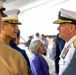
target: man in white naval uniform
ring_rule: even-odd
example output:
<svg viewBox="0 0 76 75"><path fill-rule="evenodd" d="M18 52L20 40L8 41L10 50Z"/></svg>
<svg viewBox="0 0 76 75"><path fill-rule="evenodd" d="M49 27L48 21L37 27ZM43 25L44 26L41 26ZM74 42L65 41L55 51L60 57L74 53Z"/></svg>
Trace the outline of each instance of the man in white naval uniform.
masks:
<svg viewBox="0 0 76 75"><path fill-rule="evenodd" d="M67 68L71 61L76 50L75 47L76 49L76 12L70 11L71 10L66 10L61 8L59 12L58 18L59 19L53 22L55 24L59 24L58 28L57 28L59 31L59 37L66 41L66 42L62 51L60 55L59 66L59 75L63 75L63 72L67 69L69 68ZM76 69L76 68L72 68L75 69ZM70 74L65 74L68 75ZM75 73L74 75L76 75Z"/></svg>

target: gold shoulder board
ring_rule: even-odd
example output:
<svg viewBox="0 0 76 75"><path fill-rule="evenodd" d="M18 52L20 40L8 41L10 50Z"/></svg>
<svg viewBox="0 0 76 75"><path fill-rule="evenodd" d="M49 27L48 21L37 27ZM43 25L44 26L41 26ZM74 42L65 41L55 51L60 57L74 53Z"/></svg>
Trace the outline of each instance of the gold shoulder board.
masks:
<svg viewBox="0 0 76 75"><path fill-rule="evenodd" d="M74 48L76 48L76 38L73 42Z"/></svg>

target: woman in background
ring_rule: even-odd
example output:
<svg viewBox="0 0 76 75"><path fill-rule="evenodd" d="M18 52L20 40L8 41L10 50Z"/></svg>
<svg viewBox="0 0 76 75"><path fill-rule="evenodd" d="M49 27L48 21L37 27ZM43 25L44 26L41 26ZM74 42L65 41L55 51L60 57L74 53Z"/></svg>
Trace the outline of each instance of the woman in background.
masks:
<svg viewBox="0 0 76 75"><path fill-rule="evenodd" d="M30 64L32 72L34 75L51 75L49 73L49 69L48 65L46 61L43 57L42 55L45 53L45 47L43 43L39 40L36 40L31 43L29 48L32 52L33 54L34 52L34 55L30 61Z"/></svg>

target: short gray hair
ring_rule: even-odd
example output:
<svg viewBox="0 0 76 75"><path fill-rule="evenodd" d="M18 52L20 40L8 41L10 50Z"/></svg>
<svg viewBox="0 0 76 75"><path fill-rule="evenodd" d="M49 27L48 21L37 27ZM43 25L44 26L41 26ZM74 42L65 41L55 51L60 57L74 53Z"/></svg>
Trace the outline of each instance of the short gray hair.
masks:
<svg viewBox="0 0 76 75"><path fill-rule="evenodd" d="M39 49L42 43L40 40L37 40L33 42L30 44L29 50L30 49L32 53L37 54L38 54Z"/></svg>

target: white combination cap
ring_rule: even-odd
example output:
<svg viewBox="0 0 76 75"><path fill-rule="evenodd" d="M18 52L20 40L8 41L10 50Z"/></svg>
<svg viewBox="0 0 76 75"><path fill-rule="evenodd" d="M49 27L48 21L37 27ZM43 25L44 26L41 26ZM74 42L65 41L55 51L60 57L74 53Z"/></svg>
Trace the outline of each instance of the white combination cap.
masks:
<svg viewBox="0 0 76 75"><path fill-rule="evenodd" d="M57 20L52 23L57 24L67 23L76 24L76 12L68 10L63 9L61 8L58 15L58 20Z"/></svg>
<svg viewBox="0 0 76 75"><path fill-rule="evenodd" d="M18 17L19 12L20 14L20 10L18 9L14 9L6 11L5 10L5 14L9 15L6 17L4 17L2 18L4 22L7 22L13 24L21 24L21 22L19 22Z"/></svg>
<svg viewBox="0 0 76 75"><path fill-rule="evenodd" d="M3 6L3 2L7 1L5 0L0 0L0 11L3 17L8 16L4 13L2 12L6 10Z"/></svg>

